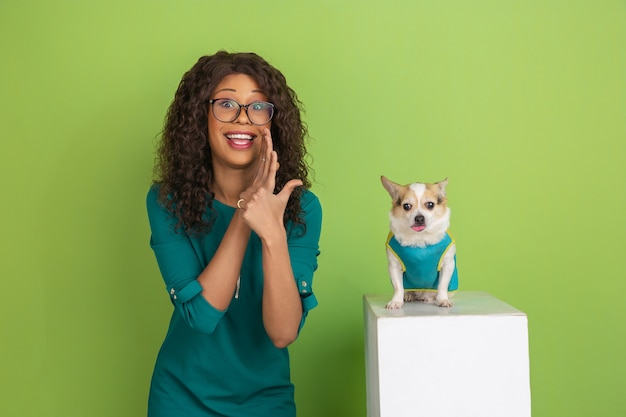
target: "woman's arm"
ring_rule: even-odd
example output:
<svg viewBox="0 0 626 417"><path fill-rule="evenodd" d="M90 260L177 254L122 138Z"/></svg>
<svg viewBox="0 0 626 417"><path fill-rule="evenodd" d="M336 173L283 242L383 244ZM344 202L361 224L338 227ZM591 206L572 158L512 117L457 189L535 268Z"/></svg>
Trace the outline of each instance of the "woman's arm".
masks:
<svg viewBox="0 0 626 417"><path fill-rule="evenodd" d="M284 211L289 198L295 187L302 185L302 180L289 180L278 194L274 194L275 178L279 165L276 152L273 150L270 132L266 130L263 137L266 142L265 155L265 163L257 187L251 187L240 196L245 200L240 213L245 222L259 237L262 243L263 270L264 276L264 289L262 302L263 320L266 332L275 345L280 348L286 347L296 339L303 316L303 307L298 287L295 280L289 250L287 236L283 221Z"/></svg>
<svg viewBox="0 0 626 417"><path fill-rule="evenodd" d="M226 307L211 304L204 295L205 290L199 280L200 276L204 274L205 269L210 268L205 264L211 260L203 259L203 255L196 250L187 235L175 230L176 220L171 214L158 200L158 186L153 186L147 194L147 208L151 231L150 245L154 251L170 300L192 329L211 334L225 313ZM232 226L232 233L235 238L237 233L249 235L249 229L239 221L241 231L236 229L236 224ZM237 277L233 273L232 282L232 290L228 296L229 301L232 297ZM236 239L227 239L226 243L237 247ZM227 292L229 288L225 284L221 291ZM238 270L241 264L232 267ZM219 256L219 262L222 262L223 256Z"/></svg>
<svg viewBox="0 0 626 417"><path fill-rule="evenodd" d="M302 215L305 225L291 225L287 233L287 255L279 254L280 245L267 244L267 251L264 243L263 251L265 286L270 286L271 290L264 292L263 306L264 322L267 332L274 335L273 340L277 346L285 346L294 341L303 325L308 312L318 304L312 288L313 275L317 268L317 258L319 254L319 242L321 230L321 220L322 216L321 207L316 197L311 192L304 192L301 197ZM281 262L274 262L276 256L289 260L290 264L286 266ZM292 313L288 312L285 294L289 294L290 307L297 311ZM279 277L286 277L284 281L280 281Z"/></svg>
<svg viewBox="0 0 626 417"><path fill-rule="evenodd" d="M263 321L266 331L276 347L283 348L292 343L297 337L299 328L303 313L302 304L293 274L287 242L286 233L283 228L282 233L278 233L274 236L267 236L262 239L262 247L264 282L264 286L262 303Z"/></svg>
<svg viewBox="0 0 626 417"><path fill-rule="evenodd" d="M243 221L242 216L234 215L220 244L214 255L206 267L197 278L203 288L202 295L212 306L219 310L226 310L230 303L234 294L239 276L241 267L250 235L250 229Z"/></svg>

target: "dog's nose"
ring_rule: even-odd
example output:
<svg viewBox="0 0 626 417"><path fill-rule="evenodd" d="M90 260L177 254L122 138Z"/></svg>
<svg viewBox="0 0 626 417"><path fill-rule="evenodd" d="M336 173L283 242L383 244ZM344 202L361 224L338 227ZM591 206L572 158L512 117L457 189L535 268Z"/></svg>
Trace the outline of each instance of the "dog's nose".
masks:
<svg viewBox="0 0 626 417"><path fill-rule="evenodd" d="M415 217L415 221L416 225L424 225L425 221L425 219L423 215L420 214Z"/></svg>

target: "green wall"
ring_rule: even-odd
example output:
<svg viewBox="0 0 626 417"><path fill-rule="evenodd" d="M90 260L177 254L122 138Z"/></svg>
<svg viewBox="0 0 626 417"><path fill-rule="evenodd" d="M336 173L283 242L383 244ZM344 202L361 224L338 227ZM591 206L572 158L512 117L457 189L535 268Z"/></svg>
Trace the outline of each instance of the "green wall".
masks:
<svg viewBox="0 0 626 417"><path fill-rule="evenodd" d="M448 180L462 290L485 290L529 314L533 417L623 416L626 408L623 390L626 367L624 242L626 201L626 2L614 0L338 1L60 1L1 0L0 5L0 177L2 182L0 268L3 294L0 306L0 416L127 417L144 415L150 372L171 311L150 247L144 200L151 176L155 140L181 75L202 55L221 49L257 52L281 69L306 106L317 192L325 209L320 266L314 285L320 302L291 351L300 417L365 416L362 294L390 293L383 242L387 232L388 196L378 181L381 173L398 182Z"/></svg>

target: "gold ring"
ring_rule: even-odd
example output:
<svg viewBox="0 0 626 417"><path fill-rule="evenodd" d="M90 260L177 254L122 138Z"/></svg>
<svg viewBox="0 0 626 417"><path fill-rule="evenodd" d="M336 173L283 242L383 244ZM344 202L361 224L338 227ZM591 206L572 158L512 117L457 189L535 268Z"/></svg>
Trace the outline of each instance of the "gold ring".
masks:
<svg viewBox="0 0 626 417"><path fill-rule="evenodd" d="M241 198L237 201L236 205L239 209L243 209L244 208L240 205L244 200L245 199Z"/></svg>

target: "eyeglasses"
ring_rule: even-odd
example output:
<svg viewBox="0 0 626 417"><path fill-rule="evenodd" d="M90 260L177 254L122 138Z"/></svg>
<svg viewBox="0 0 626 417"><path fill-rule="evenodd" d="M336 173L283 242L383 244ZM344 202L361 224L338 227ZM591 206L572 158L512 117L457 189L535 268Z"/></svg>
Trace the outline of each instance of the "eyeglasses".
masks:
<svg viewBox="0 0 626 417"><path fill-rule="evenodd" d="M208 101L212 108L212 112L215 118L220 122L229 123L235 121L239 116L242 108L244 109L250 122L255 125L265 125L271 121L276 107L272 103L261 101L252 102L246 105L241 104L234 100L230 99L212 99Z"/></svg>

